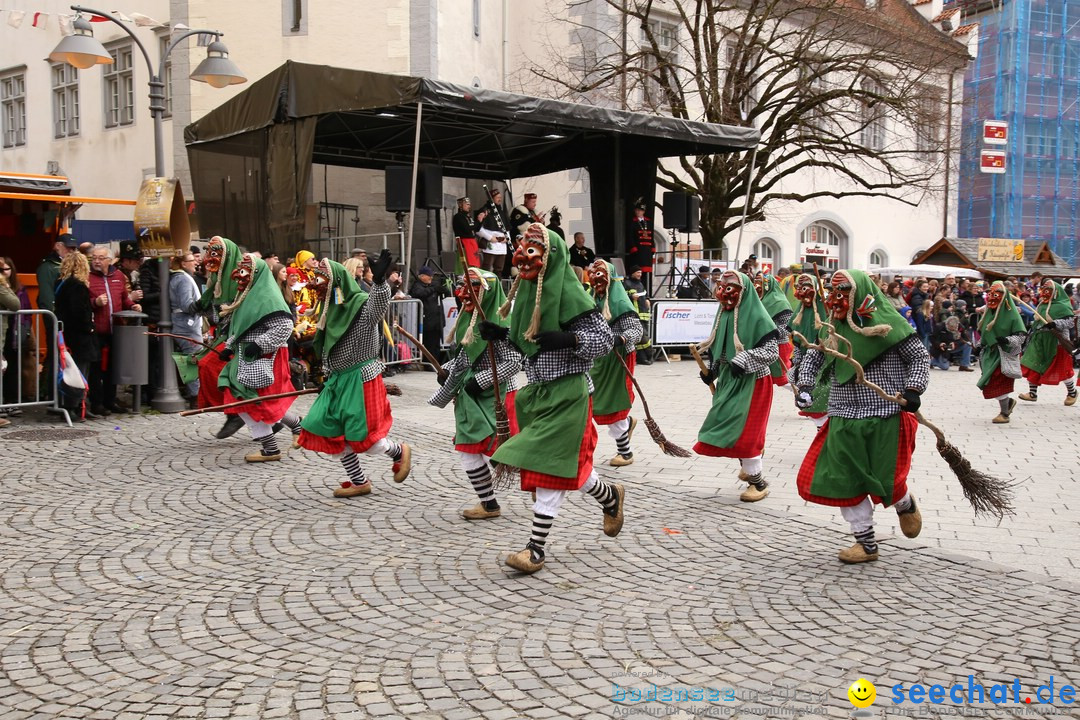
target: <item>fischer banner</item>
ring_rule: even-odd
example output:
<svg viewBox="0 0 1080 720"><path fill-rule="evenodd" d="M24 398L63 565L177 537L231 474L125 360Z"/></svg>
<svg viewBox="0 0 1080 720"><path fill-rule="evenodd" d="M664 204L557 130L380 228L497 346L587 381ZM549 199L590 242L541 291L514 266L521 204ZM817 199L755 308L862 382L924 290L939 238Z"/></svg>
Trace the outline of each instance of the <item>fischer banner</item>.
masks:
<svg viewBox="0 0 1080 720"><path fill-rule="evenodd" d="M703 342L708 338L720 304L716 301L672 300L655 300L652 306L652 317L655 332L654 344L660 346L679 346Z"/></svg>

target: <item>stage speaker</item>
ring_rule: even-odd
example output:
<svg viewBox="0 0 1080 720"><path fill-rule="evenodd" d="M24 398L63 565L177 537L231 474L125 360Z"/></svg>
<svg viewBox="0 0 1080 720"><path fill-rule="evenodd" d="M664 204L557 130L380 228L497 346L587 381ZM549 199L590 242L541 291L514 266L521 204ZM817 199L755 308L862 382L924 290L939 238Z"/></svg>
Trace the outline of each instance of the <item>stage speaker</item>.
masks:
<svg viewBox="0 0 1080 720"><path fill-rule="evenodd" d="M683 231L696 233L700 231L700 198L695 195L687 195L686 226Z"/></svg>
<svg viewBox="0 0 1080 720"><path fill-rule="evenodd" d="M409 195L412 179L412 166L386 166L385 171L385 181L386 211L391 212L406 212L410 211ZM418 166L417 179L416 207L420 209L443 209L442 177L441 167L437 165L422 164Z"/></svg>
<svg viewBox="0 0 1080 720"><path fill-rule="evenodd" d="M686 226L687 194L680 192L671 191L663 193L663 228L673 229L684 231Z"/></svg>
<svg viewBox="0 0 1080 720"><path fill-rule="evenodd" d="M442 171L441 166L424 164L418 167L417 190L416 204L418 208L437 210L443 208Z"/></svg>
<svg viewBox="0 0 1080 720"><path fill-rule="evenodd" d="M384 171L385 183L385 207L388 212L409 212L411 208L409 197L411 185L411 176L412 170L411 166L387 166Z"/></svg>

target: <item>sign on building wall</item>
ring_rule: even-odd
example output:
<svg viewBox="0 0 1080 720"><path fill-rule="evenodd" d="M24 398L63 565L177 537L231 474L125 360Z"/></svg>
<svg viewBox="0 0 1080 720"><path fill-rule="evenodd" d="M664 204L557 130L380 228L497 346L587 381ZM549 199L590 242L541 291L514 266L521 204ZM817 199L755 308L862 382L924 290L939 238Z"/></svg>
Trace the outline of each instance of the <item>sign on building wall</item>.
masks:
<svg viewBox="0 0 1080 720"><path fill-rule="evenodd" d="M994 238L978 238L978 244L977 257L980 262L1005 262L1022 261L1024 257L1024 239Z"/></svg>
<svg viewBox="0 0 1080 720"><path fill-rule="evenodd" d="M981 150L980 155L980 170L982 173L999 174L1004 174L1006 171L1006 154L1004 151L992 150Z"/></svg>
<svg viewBox="0 0 1080 720"><path fill-rule="evenodd" d="M1006 121L994 120L985 120L983 126L983 142L988 145L1006 145L1008 141L1008 124Z"/></svg>

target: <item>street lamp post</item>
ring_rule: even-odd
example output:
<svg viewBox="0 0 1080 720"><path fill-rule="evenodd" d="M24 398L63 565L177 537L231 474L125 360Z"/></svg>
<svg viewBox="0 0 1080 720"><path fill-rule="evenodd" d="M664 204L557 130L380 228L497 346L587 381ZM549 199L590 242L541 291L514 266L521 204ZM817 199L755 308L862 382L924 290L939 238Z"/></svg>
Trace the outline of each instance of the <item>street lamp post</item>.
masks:
<svg viewBox="0 0 1080 720"><path fill-rule="evenodd" d="M109 13L73 4L72 10L105 18L120 27L136 44L144 57L150 77L149 86L150 109L153 121L156 178L165 176L165 154L163 142L163 119L165 108L165 84L163 79L166 61L175 47L182 41L196 35L211 35L218 38L207 47L206 57L189 77L218 88L247 81L244 76L229 58L227 49L220 39L223 33L211 30L189 30L172 40L161 56L156 72L145 45L121 20ZM80 69L87 69L96 64L109 64L113 62L112 57L100 42L94 38L91 24L79 15L73 24L74 34L63 38L50 55L50 60L66 62ZM152 406L160 412L172 413L184 410L185 404L179 393L172 358L173 343L171 337L160 337L160 385L155 389ZM160 309L159 330L164 333L170 332L172 327L169 291L169 263L167 258L159 258Z"/></svg>

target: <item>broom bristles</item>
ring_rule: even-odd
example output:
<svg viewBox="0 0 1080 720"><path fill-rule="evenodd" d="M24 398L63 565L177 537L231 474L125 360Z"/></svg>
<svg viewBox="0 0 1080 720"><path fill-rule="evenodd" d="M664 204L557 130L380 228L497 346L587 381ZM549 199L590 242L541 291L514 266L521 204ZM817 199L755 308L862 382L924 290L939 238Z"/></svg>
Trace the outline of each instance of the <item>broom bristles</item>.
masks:
<svg viewBox="0 0 1080 720"><path fill-rule="evenodd" d="M391 383L385 383L384 385L387 395L394 396L400 396L403 394L401 388L397 384Z"/></svg>
<svg viewBox="0 0 1080 720"><path fill-rule="evenodd" d="M1004 481L974 469L956 447L946 442L937 442L937 448L939 453L959 480L965 497L973 508L976 515L992 515L1000 521L1007 515L1015 514L1012 504L1012 483Z"/></svg>
<svg viewBox="0 0 1080 720"><path fill-rule="evenodd" d="M653 418L647 417L644 422L649 432L652 439L660 448L664 454L676 457L691 457L690 452L668 441Z"/></svg>

